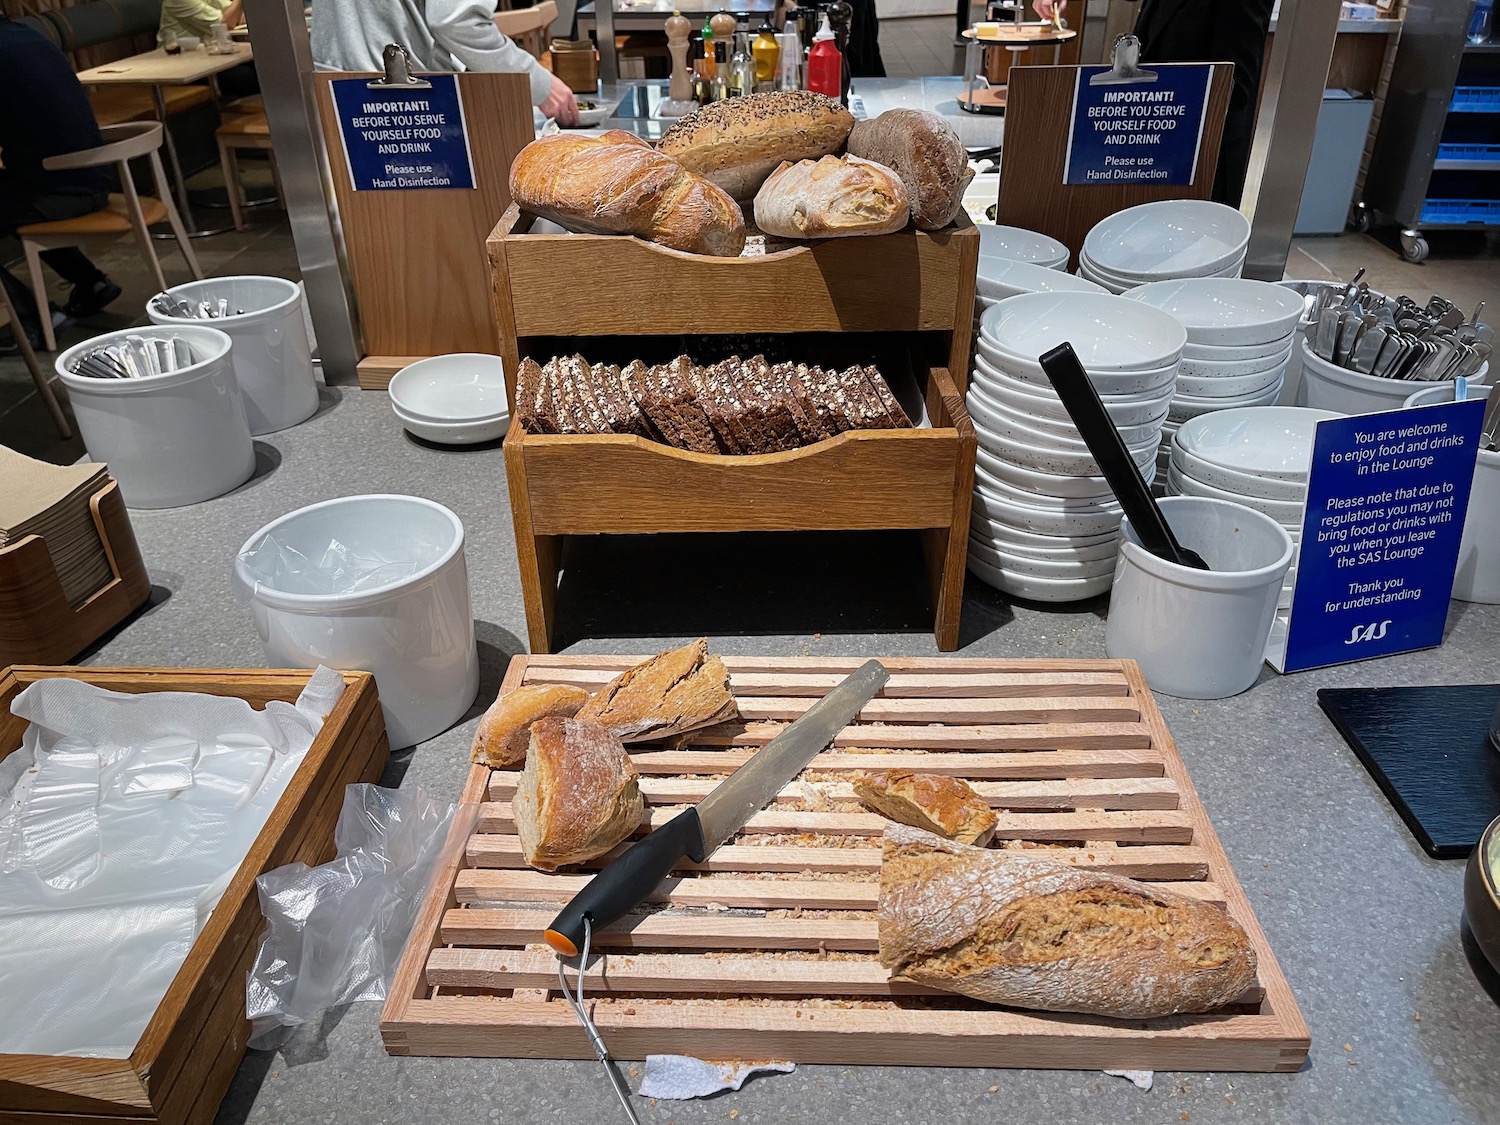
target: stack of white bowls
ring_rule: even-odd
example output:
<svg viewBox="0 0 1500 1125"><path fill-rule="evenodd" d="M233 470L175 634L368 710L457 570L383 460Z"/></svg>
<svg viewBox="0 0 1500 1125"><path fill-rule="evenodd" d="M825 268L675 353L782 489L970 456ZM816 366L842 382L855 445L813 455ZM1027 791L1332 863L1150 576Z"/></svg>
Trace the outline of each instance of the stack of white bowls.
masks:
<svg viewBox="0 0 1500 1125"><path fill-rule="evenodd" d="M1299 551L1313 445L1317 422L1342 416L1336 413L1305 408L1271 406L1228 410L1199 416L1184 423L1171 441L1166 475L1166 495L1200 496L1235 502L1272 517L1286 529ZM1297 569L1297 555L1294 549L1293 563L1287 574L1278 609L1289 608Z"/></svg>
<svg viewBox="0 0 1500 1125"><path fill-rule="evenodd" d="M1158 460L1158 488L1163 481L1173 433L1186 420L1214 411L1276 404L1287 365L1296 343L1296 327L1304 307L1301 296L1277 284L1238 278L1195 278L1152 283L1128 291L1124 296L1167 312L1184 325L1188 338Z"/></svg>
<svg viewBox="0 0 1500 1125"><path fill-rule="evenodd" d="M1205 200L1167 200L1127 208L1097 223L1086 237L1079 256L1079 275L1095 282L1116 294L1150 282L1191 277L1238 277L1243 266L1251 224L1238 210Z"/></svg>
<svg viewBox="0 0 1500 1125"><path fill-rule="evenodd" d="M1067 602L1106 593L1112 583L1122 510L1037 358L1062 342L1071 343L1138 465L1149 481L1155 467L1155 453L1175 382L1186 331L1168 314L1106 294L1037 292L999 300L982 318L967 403L979 440L968 559L969 571L1006 594L1040 601Z"/></svg>
<svg viewBox="0 0 1500 1125"><path fill-rule="evenodd" d="M980 319L986 310L1004 299L1025 293L1045 292L1108 293L1101 286L1057 268L1051 268L1031 262L1013 260L995 256L981 255L976 282L975 315L975 334L979 333Z"/></svg>
<svg viewBox="0 0 1500 1125"><path fill-rule="evenodd" d="M499 356L481 353L454 353L422 359L403 368L393 376L388 389L392 409L406 431L424 440L451 445L469 445L503 438L510 419L503 364Z"/></svg>

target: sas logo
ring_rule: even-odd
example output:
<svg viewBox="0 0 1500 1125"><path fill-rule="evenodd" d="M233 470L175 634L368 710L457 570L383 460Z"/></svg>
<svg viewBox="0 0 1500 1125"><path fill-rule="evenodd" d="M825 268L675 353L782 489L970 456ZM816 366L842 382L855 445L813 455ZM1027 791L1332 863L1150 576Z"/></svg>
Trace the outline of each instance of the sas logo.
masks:
<svg viewBox="0 0 1500 1125"><path fill-rule="evenodd" d="M1349 637L1344 643L1348 645L1365 642L1382 640L1386 635L1387 629L1391 621L1388 619L1383 621L1366 625L1358 625L1353 628Z"/></svg>

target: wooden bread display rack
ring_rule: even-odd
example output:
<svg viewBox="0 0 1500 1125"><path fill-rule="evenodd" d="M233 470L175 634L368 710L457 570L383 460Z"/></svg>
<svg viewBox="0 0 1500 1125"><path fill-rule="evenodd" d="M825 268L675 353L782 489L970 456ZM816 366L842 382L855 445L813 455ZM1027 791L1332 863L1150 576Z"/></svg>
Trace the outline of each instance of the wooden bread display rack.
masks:
<svg viewBox="0 0 1500 1125"><path fill-rule="evenodd" d="M91 513L113 577L75 609L70 605L57 574L48 546L41 536L31 535L0 548L0 667L10 664L60 664L73 659L146 602L150 594L150 583L117 482L112 479L89 500Z"/></svg>
<svg viewBox="0 0 1500 1125"><path fill-rule="evenodd" d="M735 456L692 453L629 435L537 435L524 432L514 411L504 450L530 643L533 652L551 652L562 541L567 535L687 532L910 529L920 531L935 611L934 632L939 650L954 650L957 644L977 439L963 402L969 366L979 237L965 214L940 231L908 230L884 236L831 238L760 256L721 258L687 254L627 236L531 233L536 217L512 204L488 239L496 313L512 402L518 361L579 352L592 362L628 363L635 346L664 338L747 333L777 335L789 350L784 359L818 362L814 356L797 354L797 337L833 333L913 356L931 427L847 432L804 448L774 454ZM558 278L587 279L594 298L565 299Z"/></svg>
<svg viewBox="0 0 1500 1125"><path fill-rule="evenodd" d="M129 1058L112 1058L0 1054L0 1120L35 1125L209 1125L246 1051L252 1028L246 1016L245 978L256 956L265 926L255 880L261 873L292 863L320 864L333 856L333 832L348 784L380 780L390 751L373 676L366 672L344 672L345 687L282 796L193 943L187 956ZM68 677L124 693L184 691L240 698L261 709L271 700L295 702L313 673L307 670L56 667L16 666L0 671L0 760L19 749L27 722L11 714L11 702L22 689L45 678Z"/></svg>
<svg viewBox="0 0 1500 1125"><path fill-rule="evenodd" d="M891 676L885 688L808 768L703 864L684 863L650 896L650 907L596 933L585 981L592 1017L618 1059L674 1052L712 1059L783 1059L804 1063L1100 1069L1296 1071L1309 1054L1309 1030L1201 803L1159 711L1134 661L884 659ZM889 979L877 958L876 905L884 819L854 804L849 779L859 770L903 767L966 778L998 813L995 847L1136 878L1225 907L1250 937L1257 956L1257 984L1237 1002L1215 1012L1140 1021L1009 1009ZM555 874L532 870L523 861L510 804L520 772L473 766L461 800L482 805L477 830L429 888L381 1017L386 1050L398 1055L590 1058L589 1040L557 990L557 961L540 936L559 908L625 846L586 865ZM860 663L859 659L725 657L742 719L697 731L675 748L632 747L647 813L638 836L698 800ZM595 691L640 659L635 656L514 656L500 691L533 684L568 684Z"/></svg>

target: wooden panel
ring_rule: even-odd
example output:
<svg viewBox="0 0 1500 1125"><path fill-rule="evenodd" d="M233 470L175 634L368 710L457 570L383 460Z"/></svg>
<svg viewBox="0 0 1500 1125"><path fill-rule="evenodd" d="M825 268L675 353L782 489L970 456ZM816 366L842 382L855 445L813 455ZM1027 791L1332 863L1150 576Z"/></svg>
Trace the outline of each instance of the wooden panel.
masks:
<svg viewBox="0 0 1500 1125"><path fill-rule="evenodd" d="M413 355L391 356L368 355L359 361L356 367L359 385L362 390L381 391L387 390L392 377L404 367L426 357Z"/></svg>
<svg viewBox="0 0 1500 1125"><path fill-rule="evenodd" d="M1294 1071L1307 1056L1308 1031L1134 664L1115 661L890 660L893 682L807 771L702 864L683 863L653 891L643 909L596 934L587 987L593 1012L617 1057L670 1050L711 1058L774 1057L810 1062L1061 1067ZM1258 956L1259 983L1218 1012L1144 1022L1009 1011L889 979L877 961L878 839L886 821L855 802L846 771L901 764L965 776L999 813L995 847L1134 876L1229 910L1248 932ZM461 857L433 886L381 1024L390 1053L584 1058L589 1044L555 993L556 961L536 944L550 919L603 866L633 846L556 874L525 868L508 802L519 773L473 768L464 799L489 799ZM639 833L661 825L710 791L715 778L747 760L753 750L802 709L809 693L859 661L731 658L727 662L746 721L698 732L684 749L635 751L647 807ZM505 684L569 682L595 688L638 657L534 656L514 658ZM1115 693L1123 680L1125 694L1070 694L1070 686ZM882 753L906 740L922 747ZM1045 688L1044 695L996 695ZM923 697L921 684L943 690Z"/></svg>
<svg viewBox="0 0 1500 1125"><path fill-rule="evenodd" d="M244 975L253 960L263 927L254 879L264 871L293 862L320 863L332 854L332 831L348 783L379 780L389 754L374 678L361 672L343 673L347 686L193 946L128 1061L0 1054L0 1105L74 1123L130 1119L179 1125L211 1120L245 1050L250 1028L244 1014ZM304 670L144 669L55 668L26 666L7 669L0 683L0 758L15 750L24 724L9 715L9 702L20 688L45 678L69 677L125 692L180 690L243 698L260 708L273 699L294 701L312 673Z"/></svg>
<svg viewBox="0 0 1500 1125"><path fill-rule="evenodd" d="M1041 232L1062 241L1072 252L1071 269L1088 231L1101 220L1127 207L1170 198L1208 198L1211 194L1232 80L1233 64L1216 63L1205 115L1196 179L1192 185L1065 185L1063 181L1070 116L1078 74L1077 68L1021 66L1010 70L1006 122L1006 151L1025 154L1022 160L1002 161L997 221Z"/></svg>
<svg viewBox="0 0 1500 1125"><path fill-rule="evenodd" d="M368 75L318 73L319 107L357 302L366 353L377 356L421 356L460 351L496 352L500 343L490 301L491 282L483 243L509 204L508 173L515 155L534 137L527 80L523 75L471 72L458 75L476 187L471 190L353 191L329 87L331 80Z"/></svg>

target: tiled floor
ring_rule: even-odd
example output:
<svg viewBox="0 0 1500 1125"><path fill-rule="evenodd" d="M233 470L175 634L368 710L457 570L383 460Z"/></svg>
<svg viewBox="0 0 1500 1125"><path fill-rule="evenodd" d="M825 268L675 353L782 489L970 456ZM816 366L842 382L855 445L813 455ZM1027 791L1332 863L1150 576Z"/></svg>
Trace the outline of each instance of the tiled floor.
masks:
<svg viewBox="0 0 1500 1125"><path fill-rule="evenodd" d="M914 77L963 73L963 51L953 46L952 39L955 26L954 16L882 20L879 36L882 56L888 77Z"/></svg>

